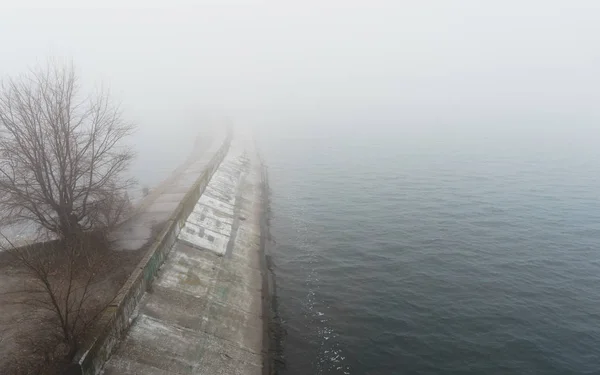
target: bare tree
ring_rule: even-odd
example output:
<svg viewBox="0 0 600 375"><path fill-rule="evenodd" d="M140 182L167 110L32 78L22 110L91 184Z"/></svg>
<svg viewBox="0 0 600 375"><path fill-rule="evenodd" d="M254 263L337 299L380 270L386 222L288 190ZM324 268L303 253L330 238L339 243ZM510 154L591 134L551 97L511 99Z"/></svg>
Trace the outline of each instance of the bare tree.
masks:
<svg viewBox="0 0 600 375"><path fill-rule="evenodd" d="M68 241L53 241L17 247L4 236L1 250L9 254L12 264L22 275L24 282L22 288L11 292L10 303L23 305L27 321L36 322L35 331L20 337L22 350L20 355L12 362L13 372L32 373L55 373L65 366L73 357L94 322L110 303L114 297L105 288L99 271L106 266L103 262L105 257L100 251L89 251L90 247L108 249L108 244L105 238L99 234L92 235L84 234Z"/></svg>
<svg viewBox="0 0 600 375"><path fill-rule="evenodd" d="M103 202L125 195L126 190L134 181L123 177L134 155L132 150L122 145L122 139L132 133L133 126L123 120L119 107L112 103L106 91L102 90L92 96L82 96L73 66L50 63L46 67L34 69L27 74L5 80L2 84L0 94L0 214L6 223L31 221L64 239L75 237L80 231L92 229L101 223L96 218Z"/></svg>
<svg viewBox="0 0 600 375"><path fill-rule="evenodd" d="M123 195L115 194L113 190L108 190L106 194L99 194L96 204L90 215L89 220L91 225L96 228L105 228L109 230L113 228L118 224L126 219L128 213L130 213L133 207L126 191Z"/></svg>

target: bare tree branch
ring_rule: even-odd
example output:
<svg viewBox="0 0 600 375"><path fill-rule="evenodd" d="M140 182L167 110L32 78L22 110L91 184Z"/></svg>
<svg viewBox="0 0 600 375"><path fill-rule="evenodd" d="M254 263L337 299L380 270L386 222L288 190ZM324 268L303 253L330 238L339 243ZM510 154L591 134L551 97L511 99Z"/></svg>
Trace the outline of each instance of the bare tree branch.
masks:
<svg viewBox="0 0 600 375"><path fill-rule="evenodd" d="M96 244L107 240L97 235L84 234L68 240L62 240L17 247L7 237L0 233L0 237L6 245L2 245L1 250L9 254L15 267L20 270L26 282L22 289L11 291L13 303L27 306L31 314L36 316L31 319L40 322L38 329L44 342L35 342L41 339L36 336L31 338L33 347L43 359L41 363L25 358L28 365L34 366L33 371L23 363L19 365L22 373L34 373L45 366L55 367L71 360L92 324L111 302L113 298L98 297L106 287L102 284L108 280L100 280L97 270L103 261L103 255L94 252L86 251L92 240ZM108 246L106 242L99 246Z"/></svg>
<svg viewBox="0 0 600 375"><path fill-rule="evenodd" d="M72 65L67 66L49 63L45 68L38 68L24 75L5 80L0 88L0 217L7 223L32 221L61 238L75 237L79 231L101 228L111 224L115 218L105 219L107 209L101 204L121 199L134 181L123 177L134 156L132 150L122 145L123 139L132 133L133 126L123 120L120 108L112 103L106 90L101 90L95 96L81 97L76 75Z"/></svg>

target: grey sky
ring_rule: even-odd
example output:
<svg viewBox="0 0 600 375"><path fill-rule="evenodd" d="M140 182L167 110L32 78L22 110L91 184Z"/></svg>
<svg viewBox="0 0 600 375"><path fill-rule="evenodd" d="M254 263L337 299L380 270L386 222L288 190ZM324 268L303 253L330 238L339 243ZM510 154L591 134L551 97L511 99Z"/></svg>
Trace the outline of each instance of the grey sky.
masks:
<svg viewBox="0 0 600 375"><path fill-rule="evenodd" d="M238 123L323 131L325 124L336 131L352 125L375 123L386 129L449 131L462 126L492 132L504 127L519 126L531 120L548 119L547 127L561 134L575 126L597 137L600 112L600 2L592 1L310 1L293 2L227 1L195 2L179 9L2 10L0 17L0 40L3 50L0 68L2 75L13 74L49 56L72 58L86 82L106 82L123 105L127 115L140 125L137 141L142 145L142 157L152 157L157 139L167 143L168 148L191 140L171 134L176 130L191 129L202 119L221 114L232 116Z"/></svg>

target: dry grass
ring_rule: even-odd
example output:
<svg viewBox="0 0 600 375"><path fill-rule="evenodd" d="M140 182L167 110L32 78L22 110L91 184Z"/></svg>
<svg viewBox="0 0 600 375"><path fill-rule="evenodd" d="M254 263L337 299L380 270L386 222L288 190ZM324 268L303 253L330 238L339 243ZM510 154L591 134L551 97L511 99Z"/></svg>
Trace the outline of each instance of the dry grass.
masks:
<svg viewBox="0 0 600 375"><path fill-rule="evenodd" d="M144 249L136 251L114 251L103 236L96 234L86 235L83 250L65 255L63 243L56 241L17 249L17 254L25 254L25 259L34 261L48 271L47 277L49 288L59 301L58 306L68 306L71 311L72 330L75 342L70 344L64 341L65 336L48 292L39 275L12 251L0 252L0 374L58 374L71 359L73 347L83 339L91 324L115 296L143 255ZM71 284L66 282L72 278Z"/></svg>

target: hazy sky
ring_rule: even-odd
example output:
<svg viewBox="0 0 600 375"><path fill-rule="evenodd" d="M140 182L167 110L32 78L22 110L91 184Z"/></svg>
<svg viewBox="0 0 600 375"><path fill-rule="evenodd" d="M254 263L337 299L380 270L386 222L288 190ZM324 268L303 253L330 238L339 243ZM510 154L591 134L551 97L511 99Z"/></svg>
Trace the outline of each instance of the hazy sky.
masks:
<svg viewBox="0 0 600 375"><path fill-rule="evenodd" d="M465 128L475 134L522 127L545 128L561 134L577 128L586 140L600 135L600 5L599 1L332 1L199 1L178 3L182 8L135 8L144 4L155 7L176 3L155 1L134 3L98 2L104 5L122 5L115 9L2 10L0 14L1 74L14 74L49 56L72 58L86 82L105 82L122 103L127 115L141 126L137 136L144 158L149 158L164 141L169 149L181 142L190 142L190 137L179 138L171 133L191 128L220 113L234 118L237 123L289 129L311 129L317 133L359 126L368 130L381 129L405 132L450 132ZM80 4L75 2L52 2L58 5Z"/></svg>

